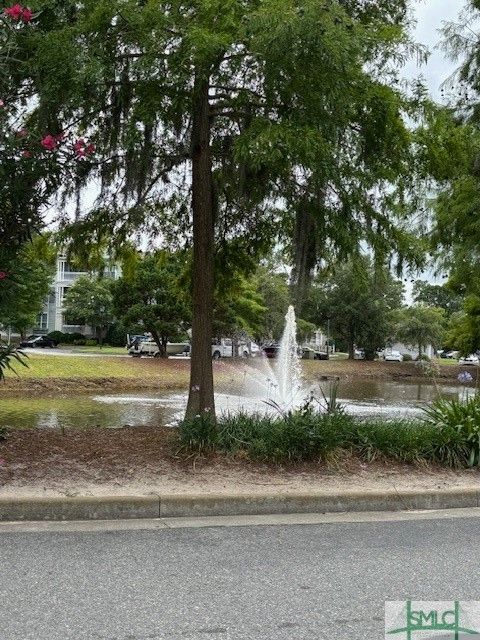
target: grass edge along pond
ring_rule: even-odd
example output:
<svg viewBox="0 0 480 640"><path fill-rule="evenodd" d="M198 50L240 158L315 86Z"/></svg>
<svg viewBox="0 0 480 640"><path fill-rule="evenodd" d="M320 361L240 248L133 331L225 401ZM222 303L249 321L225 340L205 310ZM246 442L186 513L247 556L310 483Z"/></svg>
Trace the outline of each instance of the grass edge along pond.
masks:
<svg viewBox="0 0 480 640"><path fill-rule="evenodd" d="M180 424L180 437L182 445L185 449L198 452L215 451L227 454L243 454L254 460L277 463L300 462L315 460L332 460L342 451L350 452L369 463L381 457L404 463L424 462L441 464L453 468L478 467L480 460L480 398L473 396L465 401L438 399L426 410L422 418L414 420L360 420L349 415L340 407L331 412L319 413L307 405L298 411L275 415L224 415L215 424L207 414Z"/></svg>

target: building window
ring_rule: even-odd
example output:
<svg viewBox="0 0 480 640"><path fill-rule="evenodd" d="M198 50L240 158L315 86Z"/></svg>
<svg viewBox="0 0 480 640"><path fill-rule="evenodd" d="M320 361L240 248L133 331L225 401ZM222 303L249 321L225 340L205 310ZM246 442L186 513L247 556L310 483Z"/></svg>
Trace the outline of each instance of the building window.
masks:
<svg viewBox="0 0 480 640"><path fill-rule="evenodd" d="M43 330L48 329L48 314L46 313L40 313L37 317L37 328L41 329Z"/></svg>

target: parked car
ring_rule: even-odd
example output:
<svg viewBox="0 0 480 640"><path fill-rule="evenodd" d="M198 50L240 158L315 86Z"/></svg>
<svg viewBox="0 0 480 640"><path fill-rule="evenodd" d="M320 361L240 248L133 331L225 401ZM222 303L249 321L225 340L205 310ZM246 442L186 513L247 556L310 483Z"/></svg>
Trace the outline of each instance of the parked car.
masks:
<svg viewBox="0 0 480 640"><path fill-rule="evenodd" d="M462 366L477 366L480 364L480 360L478 356L473 354L470 355L459 359L459 365Z"/></svg>
<svg viewBox="0 0 480 640"><path fill-rule="evenodd" d="M364 360L365 358L365 352L361 349L355 349L354 354L354 359L357 360Z"/></svg>
<svg viewBox="0 0 480 640"><path fill-rule="evenodd" d="M403 361L403 357L401 353L397 351L390 351L385 353L384 357L385 361L396 362L401 362Z"/></svg>
<svg viewBox="0 0 480 640"><path fill-rule="evenodd" d="M280 349L280 345L278 343L274 343L269 345L263 346L263 351L265 355L267 358L272 359L278 357L278 354Z"/></svg>
<svg viewBox="0 0 480 640"><path fill-rule="evenodd" d="M20 343L20 347L25 348L53 348L57 347L58 343L54 340L46 336L39 336L31 335L25 340Z"/></svg>

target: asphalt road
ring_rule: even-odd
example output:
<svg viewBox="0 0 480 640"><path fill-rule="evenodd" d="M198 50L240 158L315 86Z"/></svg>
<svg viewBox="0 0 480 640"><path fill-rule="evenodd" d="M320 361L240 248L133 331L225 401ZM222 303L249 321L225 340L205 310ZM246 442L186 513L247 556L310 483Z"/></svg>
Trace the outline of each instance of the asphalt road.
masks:
<svg viewBox="0 0 480 640"><path fill-rule="evenodd" d="M214 527L172 529L156 525L149 529L117 530L90 530L69 524L70 530L57 529L32 531L4 529L0 534L0 640L101 640L216 639L262 640L379 639L384 637L384 601L412 598L422 600L480 600L480 521L478 517L435 518L400 521L332 522L298 525Z"/></svg>

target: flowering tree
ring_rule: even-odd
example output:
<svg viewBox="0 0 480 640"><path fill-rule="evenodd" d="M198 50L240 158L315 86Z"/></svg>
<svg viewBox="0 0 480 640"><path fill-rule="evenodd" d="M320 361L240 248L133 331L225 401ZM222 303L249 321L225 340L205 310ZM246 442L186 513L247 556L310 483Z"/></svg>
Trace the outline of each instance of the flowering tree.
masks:
<svg viewBox="0 0 480 640"><path fill-rule="evenodd" d="M20 245L43 227L42 210L63 183L74 178L81 170L77 162L94 156L95 146L90 142L77 136L73 130L67 132L52 123L46 130L40 126L34 117L34 98L22 74L26 55L22 49L22 44L35 28L35 16L31 9L20 4L15 4L4 9L0 16L0 234L2 241L0 252L0 268L8 276L8 262L16 252Z"/></svg>

